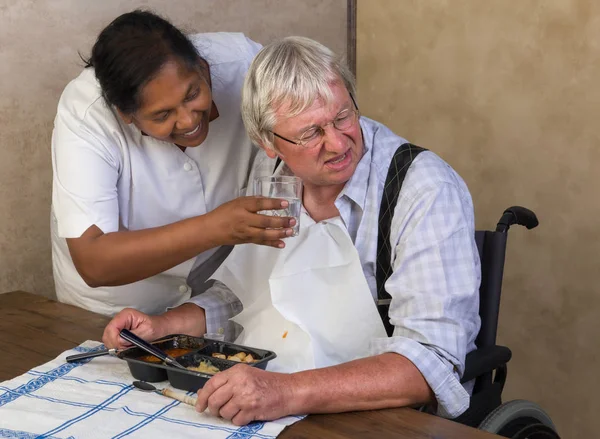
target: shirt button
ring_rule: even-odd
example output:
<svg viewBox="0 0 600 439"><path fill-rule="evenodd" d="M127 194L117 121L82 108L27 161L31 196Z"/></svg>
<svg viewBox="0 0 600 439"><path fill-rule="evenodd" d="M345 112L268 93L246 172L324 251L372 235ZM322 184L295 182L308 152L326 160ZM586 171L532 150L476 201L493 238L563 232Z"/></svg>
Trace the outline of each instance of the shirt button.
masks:
<svg viewBox="0 0 600 439"><path fill-rule="evenodd" d="M180 285L179 288L179 292L183 294L187 293L189 291L189 287L186 285Z"/></svg>
<svg viewBox="0 0 600 439"><path fill-rule="evenodd" d="M192 165L188 162L186 162L183 167L185 171L190 171L192 169Z"/></svg>

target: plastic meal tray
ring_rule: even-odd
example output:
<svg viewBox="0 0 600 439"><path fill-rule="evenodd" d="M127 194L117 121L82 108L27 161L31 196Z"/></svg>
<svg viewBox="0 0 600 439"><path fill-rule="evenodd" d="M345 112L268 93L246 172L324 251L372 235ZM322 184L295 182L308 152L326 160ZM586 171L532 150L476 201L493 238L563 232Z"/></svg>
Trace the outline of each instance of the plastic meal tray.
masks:
<svg viewBox="0 0 600 439"><path fill-rule="evenodd" d="M256 361L249 363L243 363L249 366L265 369L269 361L276 358L276 354L271 351L244 346L222 341L213 340L201 337L196 337L180 334L173 334L151 343L164 351L175 348L189 349L189 352L174 358L184 367L197 366L203 361L207 361L221 371L226 370L239 362L212 357L212 353L221 353L230 356L242 352L252 355ZM180 369L166 365L161 362L157 363L146 361L142 358L148 354L140 348L134 347L121 352L118 356L127 362L132 376L136 379L148 382L158 382L168 380L173 387L188 391L196 391L203 386L213 375L189 370Z"/></svg>

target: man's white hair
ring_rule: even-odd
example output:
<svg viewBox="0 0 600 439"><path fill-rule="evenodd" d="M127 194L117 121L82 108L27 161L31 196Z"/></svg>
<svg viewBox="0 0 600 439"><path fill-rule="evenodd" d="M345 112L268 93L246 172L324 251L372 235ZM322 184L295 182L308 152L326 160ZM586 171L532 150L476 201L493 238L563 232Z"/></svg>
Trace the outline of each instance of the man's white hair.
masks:
<svg viewBox="0 0 600 439"><path fill-rule="evenodd" d="M287 117L293 117L303 112L319 99L328 104L332 101L331 82L342 82L353 97L355 96L355 84L353 75L342 60L325 46L309 38L294 36L282 39L264 46L252 62L245 79L242 94L242 117L250 139L255 143L274 150L273 136L271 132L276 123L276 112L282 105L286 105Z"/></svg>

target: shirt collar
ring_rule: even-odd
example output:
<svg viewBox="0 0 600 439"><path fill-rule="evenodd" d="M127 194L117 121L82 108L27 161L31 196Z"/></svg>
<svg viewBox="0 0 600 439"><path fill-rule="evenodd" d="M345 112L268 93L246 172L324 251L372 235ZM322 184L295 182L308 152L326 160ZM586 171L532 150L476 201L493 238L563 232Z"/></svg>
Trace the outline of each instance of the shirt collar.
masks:
<svg viewBox="0 0 600 439"><path fill-rule="evenodd" d="M370 168L372 156L372 147L371 142L372 138L367 127L362 122L362 117L361 120L361 133L363 140L364 153L357 166L352 176L348 181L336 199L336 204L343 196L354 202L363 212L365 206L368 187L368 178L370 174Z"/></svg>

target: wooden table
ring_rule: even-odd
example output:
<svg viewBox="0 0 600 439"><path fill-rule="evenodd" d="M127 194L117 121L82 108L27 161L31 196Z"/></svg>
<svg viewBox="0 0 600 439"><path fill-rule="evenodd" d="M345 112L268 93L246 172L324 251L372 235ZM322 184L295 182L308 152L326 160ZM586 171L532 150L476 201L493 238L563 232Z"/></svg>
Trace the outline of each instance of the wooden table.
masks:
<svg viewBox="0 0 600 439"><path fill-rule="evenodd" d="M0 381L8 380L52 359L64 351L72 348L86 340L100 340L108 318L73 306L62 304L40 296L18 291L0 295ZM327 438L338 439L384 439L389 438L404 439L491 439L499 437L440 418L422 413L408 408L382 410L328 415L312 415L286 429L279 437L283 439Z"/></svg>

